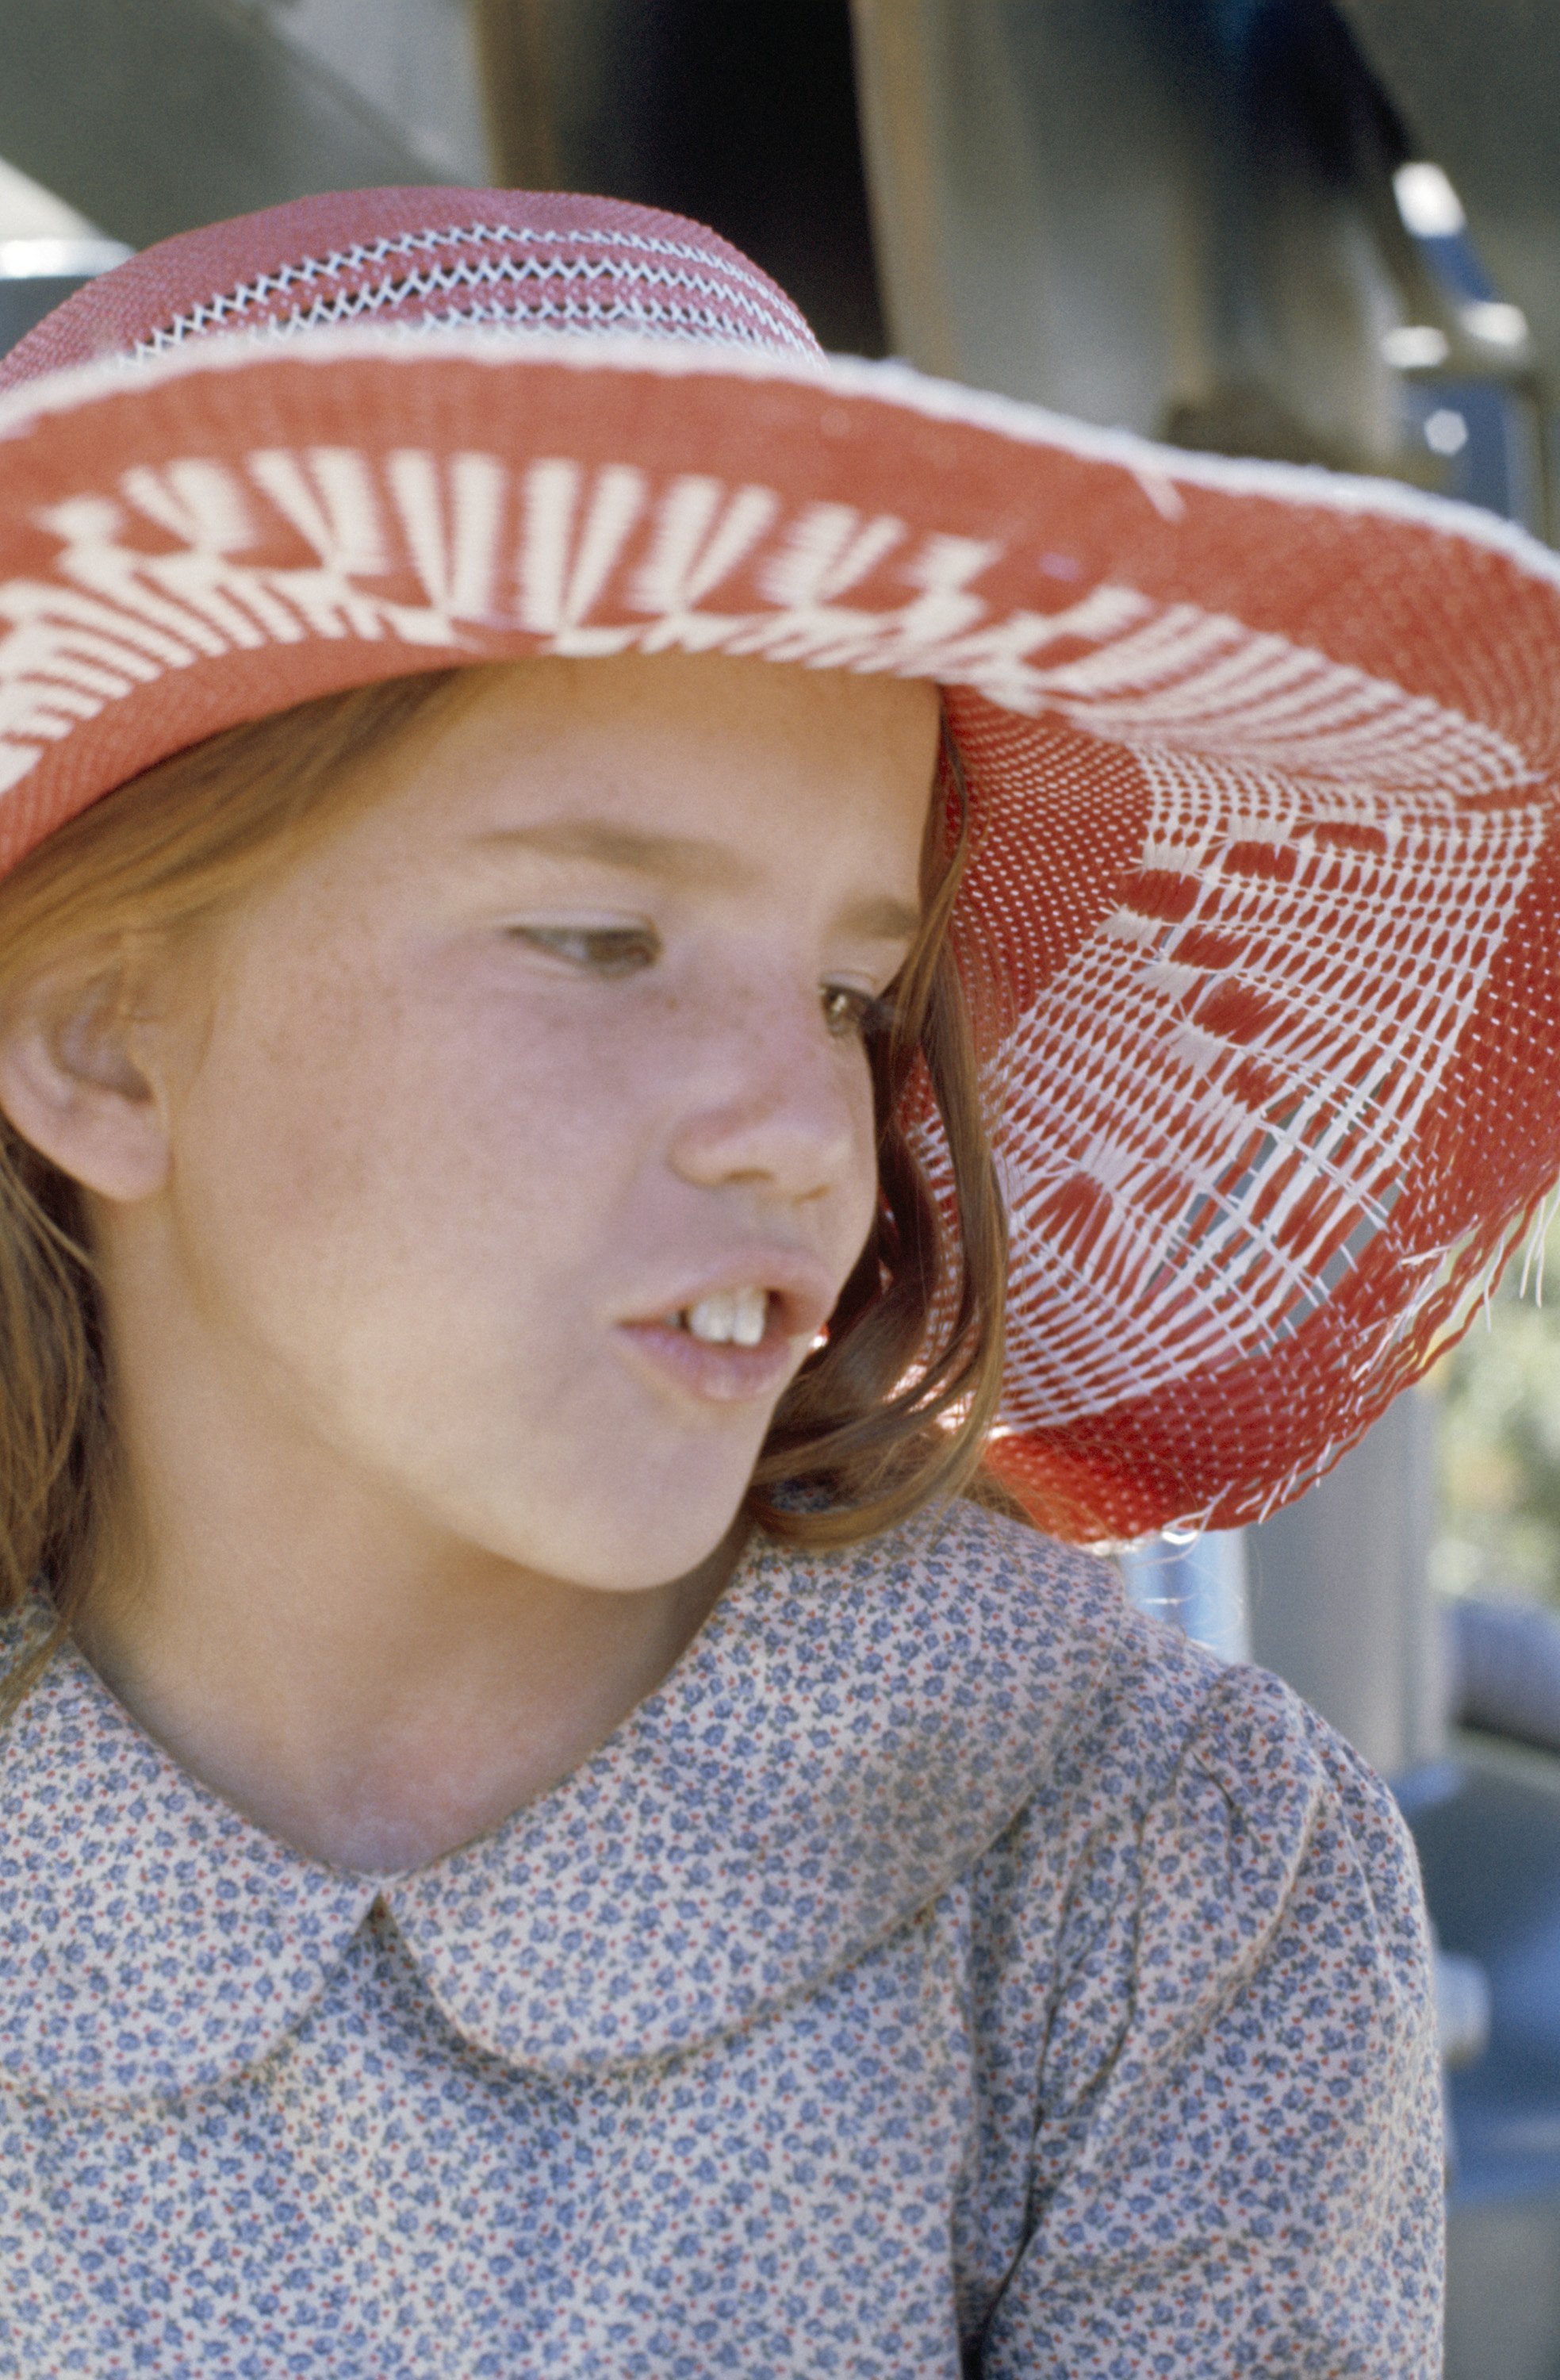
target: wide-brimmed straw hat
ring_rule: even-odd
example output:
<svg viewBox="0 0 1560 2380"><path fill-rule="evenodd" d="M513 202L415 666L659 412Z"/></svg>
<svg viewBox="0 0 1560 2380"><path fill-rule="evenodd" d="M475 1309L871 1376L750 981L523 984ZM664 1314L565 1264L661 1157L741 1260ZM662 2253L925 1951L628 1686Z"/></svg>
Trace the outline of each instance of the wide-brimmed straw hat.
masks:
<svg viewBox="0 0 1560 2380"><path fill-rule="evenodd" d="M1084 1539L1244 1521L1303 1490L1458 1330L1560 1171L1560 570L1545 551L1491 518L1392 486L1179 454L881 365L826 360L783 293L718 237L676 217L597 200L438 188L313 199L163 243L79 292L0 366L0 868L148 765L218 730L329 691L400 674L532 653L717 652L939 681L967 779L973 853L958 905L957 943L977 1024L1011 1227L1010 1348L998 1466L1050 1527Z"/></svg>

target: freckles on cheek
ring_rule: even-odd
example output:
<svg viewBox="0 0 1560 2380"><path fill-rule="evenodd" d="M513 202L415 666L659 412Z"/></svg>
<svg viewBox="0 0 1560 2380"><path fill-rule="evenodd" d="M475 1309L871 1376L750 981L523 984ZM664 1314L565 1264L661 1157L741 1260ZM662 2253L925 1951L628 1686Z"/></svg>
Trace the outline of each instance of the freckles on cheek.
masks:
<svg viewBox="0 0 1560 2380"><path fill-rule="evenodd" d="M647 1088L666 1068L668 1015L639 1014L645 1003L587 1003L571 983L559 991L517 984L509 955L466 944L441 951L345 949L343 936L308 936L322 956L242 970L225 1000L201 1070L191 1184L226 1268L333 1307L405 1295L413 1281L460 1304L475 1293L531 1295L541 1281L591 1263L622 1226L643 1151Z"/></svg>
<svg viewBox="0 0 1560 2380"><path fill-rule="evenodd" d="M229 1194L257 1220L272 1222L281 1239L308 1216L320 1217L369 1200L383 1173L384 1129L393 1120L398 1018L393 990L320 966L297 970L268 998L239 1005L233 1030L216 1035L207 1054L202 1085L217 1159Z"/></svg>
<svg viewBox="0 0 1560 2380"><path fill-rule="evenodd" d="M554 1229L568 1212L597 1204L609 1184L633 1170L637 1120L643 1111L648 1078L632 1028L604 1033L599 1019L551 1015L543 1004L515 1003L481 1017L457 1019L453 1042L428 1091L429 1109L442 1113L448 1147L456 1149L471 1190L483 1187L510 1208L538 1206Z"/></svg>

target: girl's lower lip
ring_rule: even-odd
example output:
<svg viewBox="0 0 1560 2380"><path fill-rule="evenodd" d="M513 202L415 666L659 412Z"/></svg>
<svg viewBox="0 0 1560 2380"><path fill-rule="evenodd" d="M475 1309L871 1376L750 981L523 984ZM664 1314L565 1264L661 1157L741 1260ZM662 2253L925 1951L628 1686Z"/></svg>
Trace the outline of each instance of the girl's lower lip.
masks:
<svg viewBox="0 0 1560 2380"><path fill-rule="evenodd" d="M792 1340L772 1328L756 1346L702 1341L684 1329L659 1320L619 1325L639 1359L664 1377L707 1402L736 1403L769 1399L781 1389L794 1366L795 1355Z"/></svg>

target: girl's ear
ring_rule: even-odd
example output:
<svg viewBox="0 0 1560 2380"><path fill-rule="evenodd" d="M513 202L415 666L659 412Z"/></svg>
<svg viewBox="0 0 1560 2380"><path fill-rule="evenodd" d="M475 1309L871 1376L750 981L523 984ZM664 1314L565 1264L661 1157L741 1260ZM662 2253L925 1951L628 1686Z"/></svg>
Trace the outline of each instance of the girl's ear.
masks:
<svg viewBox="0 0 1560 2380"><path fill-rule="evenodd" d="M126 953L105 953L101 947L30 979L0 1009L0 1107L18 1133L66 1175L108 1200L127 1203L155 1195L167 1183L170 1154L166 1112L147 1061L146 1016L139 1013Z"/></svg>

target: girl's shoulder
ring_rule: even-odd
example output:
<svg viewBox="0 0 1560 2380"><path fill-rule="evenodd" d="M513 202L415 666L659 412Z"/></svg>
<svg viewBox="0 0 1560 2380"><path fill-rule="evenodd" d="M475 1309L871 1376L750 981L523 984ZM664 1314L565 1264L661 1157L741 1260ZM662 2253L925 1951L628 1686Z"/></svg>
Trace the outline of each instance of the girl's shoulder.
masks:
<svg viewBox="0 0 1560 2380"><path fill-rule="evenodd" d="M24 1596L18 1602L0 1609L0 1677L18 1663L30 1658L48 1638L56 1625L54 1610L45 1594L40 1588Z"/></svg>
<svg viewBox="0 0 1560 2380"><path fill-rule="evenodd" d="M1436 2361L1442 2152L1440 2092L1428 1937L1413 1849L1392 1795L1354 1753L1276 1677L1217 1659L1129 1606L1112 1570L986 1514L960 1515L949 1541L968 1602L1004 1614L1020 1663L1042 1672L1082 1644L1094 1656L1011 1821L970 1862L956 1888L966 2019L979 2080L966 2252L989 2305L982 2369L1077 2372L1226 2369L1216 2339L1251 2343L1263 2369L1429 2374Z"/></svg>
<svg viewBox="0 0 1560 2380"><path fill-rule="evenodd" d="M4 1734L42 1673L61 1639L57 1617L51 1602L42 1589L34 1589L15 1604L0 1609L0 1735Z"/></svg>
<svg viewBox="0 0 1560 2380"><path fill-rule="evenodd" d="M1248 1663L1229 1663L1131 1603L1117 1563L973 1501L962 1500L841 1557L846 1572L892 1584L896 1627L910 1656L920 1639L955 1658L1054 1687L1068 1704L1069 1724L1057 1740L1057 1773L1090 1770L1130 1791L1132 1781L1155 1795L1186 1766L1214 1762L1231 1780L1245 1768L1271 1782L1280 1771L1311 1779L1342 1774L1377 1786L1372 1771L1285 1682Z"/></svg>
<svg viewBox="0 0 1560 2380"><path fill-rule="evenodd" d="M1130 1604L1115 1566L970 1507L952 1523L943 1558L963 1582L966 1606L1008 1640L1024 1669L1053 1679L1071 1664L1078 1674L1022 1806L969 1870L975 1906L1022 1968L1091 1971L1107 1942L1119 1961L1110 1990L1080 1989L1099 2025L1152 1969L1166 2022L1158 2048L1274 1959L1294 1953L1295 1978L1342 1963L1410 2031L1424 2022L1428 1941L1415 1852L1391 1790L1336 1731L1280 1679L1249 1664L1227 1664Z"/></svg>
<svg viewBox="0 0 1560 2380"><path fill-rule="evenodd" d="M1131 1604L1117 1564L973 1500L959 1500L880 1536L824 1557L792 1557L802 1578L828 1581L830 1633L853 1642L858 1629L841 1627L841 1604L853 1602L910 1691L929 1690L947 1678L973 1715L989 1713L996 1725L1022 1715L1046 1721L1046 1775L1089 1744L1120 1783L1140 1768L1146 1782L1162 1776L1175 1742L1185 1735L1227 1675L1217 1659Z"/></svg>
<svg viewBox="0 0 1560 2380"><path fill-rule="evenodd" d="M827 1583L837 1609L841 1597L868 1599L887 1615L910 1653L919 1639L956 1658L976 1645L1010 1646L1015 1658L1052 1657L1066 1646L1102 1658L1134 1617L1117 1566L1107 1560L1045 1536L1031 1525L976 1501L961 1498L923 1512L896 1528L821 1555L774 1548L802 1576Z"/></svg>
<svg viewBox="0 0 1560 2380"><path fill-rule="evenodd" d="M961 1502L855 1552L853 1567L894 1587L886 1598L901 1676L913 1680L945 1669L967 1714L970 1760L1001 1766L1027 1748L1027 1784L1010 1830L1030 1872L1042 1867L1053 1881L1101 1858L1104 1844L1131 1845L1134 1877L1172 1894L1200 1869L1220 1876L1226 1900L1272 1907L1321 1838L1329 1836L1412 1937L1421 1926L1414 1852L1394 1796L1365 1762L1280 1679L1248 1664L1228 1664L1131 1604L1117 1565L973 1503Z"/></svg>

